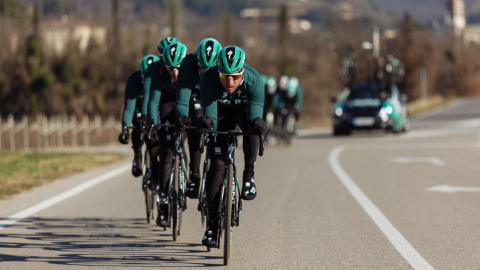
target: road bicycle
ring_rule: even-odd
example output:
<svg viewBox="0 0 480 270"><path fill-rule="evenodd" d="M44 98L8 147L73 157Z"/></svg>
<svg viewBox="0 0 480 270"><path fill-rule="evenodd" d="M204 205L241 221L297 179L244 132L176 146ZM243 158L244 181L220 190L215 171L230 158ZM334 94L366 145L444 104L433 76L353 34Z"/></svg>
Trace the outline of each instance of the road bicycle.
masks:
<svg viewBox="0 0 480 270"><path fill-rule="evenodd" d="M166 192L169 209L167 218L168 222L168 226L163 226L165 231L167 227L172 229L173 241L176 241L178 236L181 235L182 213L187 207L187 198L185 194L187 175L187 168L185 159L184 132L178 132L175 137L175 149L173 159L171 175L169 179ZM166 125L160 124L151 126L149 137L152 129L157 127L174 128L176 127L173 125ZM156 196L157 208L160 209L160 198L157 184L155 195Z"/></svg>
<svg viewBox="0 0 480 270"><path fill-rule="evenodd" d="M228 263L231 253L232 232L233 226L239 226L239 218L242 208L242 204L240 194L240 188L238 178L237 169L235 165L235 148L238 147L238 136L259 136L254 134L238 132L236 129L224 132L218 131L211 131L206 133L213 134L224 135L228 136L228 157L226 163L226 168L225 177L220 189L220 200L218 214L219 229L217 239L218 239L216 248L221 249L220 240L224 234L224 265L228 265ZM259 156L263 156L265 145L264 135L260 135L260 141ZM202 211L202 222L205 216L208 218L205 201L203 198L200 202ZM206 172L204 172L204 178L202 178L200 197L204 196ZM204 135L202 135L200 148L200 152L204 153L205 140ZM210 251L210 250L207 246L207 250Z"/></svg>

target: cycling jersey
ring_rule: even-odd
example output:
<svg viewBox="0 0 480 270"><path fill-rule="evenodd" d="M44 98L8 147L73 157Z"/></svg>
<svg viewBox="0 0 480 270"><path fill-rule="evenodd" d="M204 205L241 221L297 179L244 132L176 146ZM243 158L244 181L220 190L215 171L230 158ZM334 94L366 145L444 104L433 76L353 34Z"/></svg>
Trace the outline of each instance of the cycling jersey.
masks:
<svg viewBox="0 0 480 270"><path fill-rule="evenodd" d="M273 96L272 101L272 106L277 109L281 109L285 108L289 110L293 109L298 112L302 111L303 105L303 91L301 87L297 87L297 93L292 97L288 97L285 90L281 90L277 89L277 90Z"/></svg>
<svg viewBox="0 0 480 270"><path fill-rule="evenodd" d="M248 120L250 121L256 118L262 118L263 114L264 100L264 86L263 79L259 72L247 64L244 69L244 77L243 81L233 94L228 94L225 90L220 81L218 70L218 66L213 67L205 72L200 81L200 92L202 99L203 110L205 115L213 119L215 126L214 130L217 130L217 125L218 111L217 106L223 106L232 109L236 109L244 106L248 106Z"/></svg>
<svg viewBox="0 0 480 270"><path fill-rule="evenodd" d="M143 97L142 93L143 87L142 79L140 71L137 71L130 75L127 81L125 92L125 96L124 109L122 119L122 123L125 122L127 126L131 125L135 110L142 104Z"/></svg>
<svg viewBox="0 0 480 270"><path fill-rule="evenodd" d="M190 100L193 95L198 94L194 99L200 100L199 92L200 76L198 62L196 53L193 53L186 56L182 62L181 65L176 85L177 89L176 94L176 116L188 116L189 112ZM200 107L200 104L196 105Z"/></svg>
<svg viewBox="0 0 480 270"><path fill-rule="evenodd" d="M145 99L148 100L146 106L143 102L142 110L142 114L147 114L149 120L156 124L157 122L159 108L159 104L162 96L162 94L169 95L175 97L176 87L175 81L171 77L164 64L163 61L159 61L147 68L147 72L148 78L145 79L144 92L149 93L145 95ZM147 84L147 83L149 84L149 88Z"/></svg>

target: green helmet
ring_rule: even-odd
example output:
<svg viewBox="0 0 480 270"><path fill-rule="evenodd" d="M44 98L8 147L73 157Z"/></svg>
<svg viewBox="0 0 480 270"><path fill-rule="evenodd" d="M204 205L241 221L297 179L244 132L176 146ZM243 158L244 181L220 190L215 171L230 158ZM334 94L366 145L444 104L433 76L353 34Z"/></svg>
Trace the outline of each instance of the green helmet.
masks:
<svg viewBox="0 0 480 270"><path fill-rule="evenodd" d="M175 67L179 67L181 62L182 62L185 57L187 53L187 49L185 45L180 43L174 43L176 44L171 44L166 47L163 54L164 54L163 60L166 66Z"/></svg>
<svg viewBox="0 0 480 270"><path fill-rule="evenodd" d="M298 86L299 88L299 83L297 78L295 77L293 77L289 79L287 83L286 90L285 90L288 97L294 97L297 92Z"/></svg>
<svg viewBox="0 0 480 270"><path fill-rule="evenodd" d="M246 60L244 51L240 48L235 46L229 46L222 49L218 54L217 61L218 67L220 72L229 74L234 73L238 73L242 71L246 64Z"/></svg>
<svg viewBox="0 0 480 270"><path fill-rule="evenodd" d="M268 77L267 75L262 75L262 77L264 85L267 85Z"/></svg>
<svg viewBox="0 0 480 270"><path fill-rule="evenodd" d="M210 68L216 65L217 65L217 55L218 53L222 48L220 44L216 39L210 38L206 38L200 42L197 48L197 59L199 64L205 67Z"/></svg>
<svg viewBox="0 0 480 270"><path fill-rule="evenodd" d="M168 45L177 43L179 42L176 38L172 37L168 37L163 39L159 42L158 47L159 55L162 57L165 49Z"/></svg>
<svg viewBox="0 0 480 270"><path fill-rule="evenodd" d="M275 77L273 76L269 76L271 77L267 77L266 86L269 87L276 88L277 86L277 81Z"/></svg>
<svg viewBox="0 0 480 270"><path fill-rule="evenodd" d="M143 57L141 61L140 62L140 68L139 68L142 75L145 75L145 73L147 69L151 64L160 60L156 55L148 55L144 57Z"/></svg>

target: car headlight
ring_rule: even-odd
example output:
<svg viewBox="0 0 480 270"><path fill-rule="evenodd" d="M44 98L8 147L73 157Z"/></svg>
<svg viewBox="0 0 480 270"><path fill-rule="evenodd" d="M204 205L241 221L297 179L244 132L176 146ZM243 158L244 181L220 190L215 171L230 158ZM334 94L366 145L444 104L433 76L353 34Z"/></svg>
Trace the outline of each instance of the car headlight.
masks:
<svg viewBox="0 0 480 270"><path fill-rule="evenodd" d="M385 110L387 114L391 114L393 112L393 108L391 106L387 106L385 109Z"/></svg>
<svg viewBox="0 0 480 270"><path fill-rule="evenodd" d="M337 117L341 117L343 113L343 109L339 107L338 106L335 110L335 114Z"/></svg>

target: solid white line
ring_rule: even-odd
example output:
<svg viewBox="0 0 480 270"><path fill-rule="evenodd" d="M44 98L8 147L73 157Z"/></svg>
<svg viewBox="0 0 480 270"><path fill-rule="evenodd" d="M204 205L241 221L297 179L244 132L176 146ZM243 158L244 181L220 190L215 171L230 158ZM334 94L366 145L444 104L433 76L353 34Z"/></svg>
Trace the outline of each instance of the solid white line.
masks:
<svg viewBox="0 0 480 270"><path fill-rule="evenodd" d="M390 222L365 194L362 191L343 169L340 164L339 159L340 153L345 150L345 146L338 146L329 153L329 162L330 166L338 178L366 212L398 251L414 269L420 269L424 270L429 269L434 269L411 245L395 227Z"/></svg>
<svg viewBox="0 0 480 270"><path fill-rule="evenodd" d="M37 213L54 205L69 198L74 196L86 190L110 179L129 170L132 165L125 165L94 178L71 189L53 197L35 205L27 209L17 213L7 218L0 221L0 230L6 227L10 226L18 221Z"/></svg>

